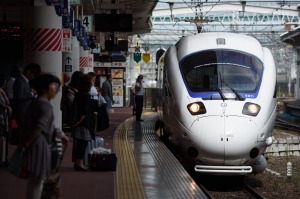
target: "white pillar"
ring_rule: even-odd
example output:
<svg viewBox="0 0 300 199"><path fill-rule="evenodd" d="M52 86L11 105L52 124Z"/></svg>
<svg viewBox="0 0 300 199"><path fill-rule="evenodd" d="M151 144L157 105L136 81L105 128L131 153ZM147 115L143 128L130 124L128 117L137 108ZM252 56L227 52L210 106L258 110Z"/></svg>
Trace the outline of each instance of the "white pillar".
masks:
<svg viewBox="0 0 300 199"><path fill-rule="evenodd" d="M62 18L56 14L54 6L35 6L25 8L25 18L24 25L25 29L24 40L24 59L25 65L32 62L39 64L41 66L42 72L50 73L56 76L61 79L62 73L62 63L61 40ZM61 114L60 107L61 93L60 91L52 102L54 110L55 122L56 127L61 128Z"/></svg>
<svg viewBox="0 0 300 199"><path fill-rule="evenodd" d="M73 36L72 39L72 47L73 63L73 71L72 69L73 73L75 71L79 71L79 57L80 51L79 46L80 48L79 42L80 41L78 41L76 36Z"/></svg>

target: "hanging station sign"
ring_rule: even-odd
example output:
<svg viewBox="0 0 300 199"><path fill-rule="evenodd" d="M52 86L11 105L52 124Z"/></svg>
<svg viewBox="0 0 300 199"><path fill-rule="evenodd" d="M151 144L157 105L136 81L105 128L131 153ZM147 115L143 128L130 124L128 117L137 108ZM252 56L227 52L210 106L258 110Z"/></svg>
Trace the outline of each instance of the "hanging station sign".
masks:
<svg viewBox="0 0 300 199"><path fill-rule="evenodd" d="M93 22L93 16L89 15L83 15L82 20L82 24L85 28L85 31L88 33L92 32Z"/></svg>
<svg viewBox="0 0 300 199"><path fill-rule="evenodd" d="M70 7L69 0L60 0L60 4L58 5L56 5L53 3L55 6L56 14L59 16L68 16L70 12Z"/></svg>
<svg viewBox="0 0 300 199"><path fill-rule="evenodd" d="M64 28L73 28L74 26L74 10L71 6L70 11L70 12L68 16L62 16L63 29Z"/></svg>
<svg viewBox="0 0 300 199"><path fill-rule="evenodd" d="M134 62L135 60L137 64L138 63L141 61L141 53L137 52L132 55L134 55L133 60L134 58Z"/></svg>
<svg viewBox="0 0 300 199"><path fill-rule="evenodd" d="M143 53L142 58L145 63L148 63L150 60L150 53Z"/></svg>

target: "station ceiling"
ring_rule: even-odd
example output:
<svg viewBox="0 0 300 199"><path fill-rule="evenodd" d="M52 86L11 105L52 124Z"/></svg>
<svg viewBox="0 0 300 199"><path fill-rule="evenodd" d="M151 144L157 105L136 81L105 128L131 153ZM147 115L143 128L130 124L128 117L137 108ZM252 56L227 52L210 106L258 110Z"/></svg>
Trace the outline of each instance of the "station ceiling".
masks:
<svg viewBox="0 0 300 199"><path fill-rule="evenodd" d="M79 11L84 15L90 15L110 12L114 10L118 13L131 13L133 16L133 31L129 34L148 34L144 38L143 42L156 44L158 45L175 43L181 36L191 34L197 33L196 25L190 20L196 16L203 16L204 31L220 31L231 32L229 31L251 34L266 44L272 44L278 42L279 35L286 31L286 27L285 20L290 26L299 25L299 0L228 0L135 0L81 0L82 6L79 6ZM34 4L45 4L45 0L1 0L0 5L0 22L21 23L24 16L24 7ZM172 14L174 18L171 18L171 5L173 2L173 10ZM246 3L245 4L244 12L242 2ZM208 20L207 24L204 20ZM187 19L191 21L184 21Z"/></svg>
<svg viewBox="0 0 300 199"><path fill-rule="evenodd" d="M152 13L157 3L157 0L81 0L82 6L79 6L79 12L81 12L85 15L91 15L103 13L107 13L116 8L118 8L117 13L122 14L124 13L133 15L133 30L132 34L141 34L150 32L152 27L151 19ZM32 1L36 5L45 5L45 0L1 0L0 7L0 22L17 23L22 23L23 18L26 13L24 13L24 7L32 5ZM114 5L112 4L114 1Z"/></svg>

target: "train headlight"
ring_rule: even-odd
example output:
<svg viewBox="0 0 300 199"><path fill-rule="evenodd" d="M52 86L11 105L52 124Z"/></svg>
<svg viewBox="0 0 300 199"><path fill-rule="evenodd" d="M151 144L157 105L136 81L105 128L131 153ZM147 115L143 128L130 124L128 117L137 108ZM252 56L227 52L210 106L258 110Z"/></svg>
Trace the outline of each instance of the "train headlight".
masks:
<svg viewBox="0 0 300 199"><path fill-rule="evenodd" d="M260 110L260 106L256 104L252 103L248 103L250 102L247 103L244 105L242 113L246 115L255 116L257 116Z"/></svg>
<svg viewBox="0 0 300 199"><path fill-rule="evenodd" d="M192 115L194 115L205 114L206 112L206 110L203 103L201 102L195 102L190 104L189 105L188 103L187 108Z"/></svg>

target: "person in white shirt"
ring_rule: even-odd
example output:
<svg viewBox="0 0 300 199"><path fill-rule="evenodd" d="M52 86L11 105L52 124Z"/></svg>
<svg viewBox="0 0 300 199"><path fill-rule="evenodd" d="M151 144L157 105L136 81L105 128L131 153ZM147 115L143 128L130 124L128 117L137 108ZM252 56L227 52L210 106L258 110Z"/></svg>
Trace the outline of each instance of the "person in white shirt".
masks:
<svg viewBox="0 0 300 199"><path fill-rule="evenodd" d="M137 122L144 121L141 119L143 104L144 88L143 83L144 83L143 79L143 75L139 75L136 81L135 86L135 96L136 112L136 120Z"/></svg>
<svg viewBox="0 0 300 199"><path fill-rule="evenodd" d="M15 80L21 73L21 71L18 67L14 67L11 72L11 78L7 81L6 86L7 96L9 100L11 105L13 105L13 88Z"/></svg>
<svg viewBox="0 0 300 199"><path fill-rule="evenodd" d="M92 99L94 105L93 107L94 111L97 110L98 102L99 98L99 94L95 86L96 76L97 75L93 72L89 72L88 75L90 75L92 78L92 84L89 94L91 95L91 99Z"/></svg>
<svg viewBox="0 0 300 199"><path fill-rule="evenodd" d="M91 97L93 100L97 100L97 102L99 98L99 94L95 86L96 76L97 75L93 72L89 72L88 74L92 77L92 85L91 89L89 93L90 93Z"/></svg>

